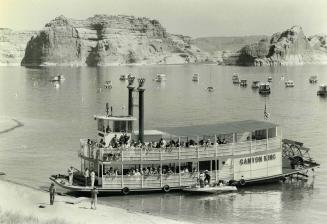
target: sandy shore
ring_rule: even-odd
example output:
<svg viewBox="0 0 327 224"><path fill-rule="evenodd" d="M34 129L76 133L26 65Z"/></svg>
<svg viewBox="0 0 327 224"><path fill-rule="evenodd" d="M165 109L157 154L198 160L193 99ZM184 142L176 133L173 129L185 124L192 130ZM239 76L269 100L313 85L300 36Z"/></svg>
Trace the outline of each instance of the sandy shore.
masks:
<svg viewBox="0 0 327 224"><path fill-rule="evenodd" d="M152 224L156 223L175 224L181 224L187 222L182 222L135 212L135 213L122 209L98 204L97 210L90 209L90 198L75 198L67 196L62 196L56 195L54 206L49 205L49 193L16 184L0 180L0 223L8 223L3 221L13 214L20 216L27 219L37 220L37 222L33 221L28 223L85 223L89 224L106 223L114 224L115 223ZM19 220L16 216L13 220ZM39 206L44 206L44 208L39 208Z"/></svg>

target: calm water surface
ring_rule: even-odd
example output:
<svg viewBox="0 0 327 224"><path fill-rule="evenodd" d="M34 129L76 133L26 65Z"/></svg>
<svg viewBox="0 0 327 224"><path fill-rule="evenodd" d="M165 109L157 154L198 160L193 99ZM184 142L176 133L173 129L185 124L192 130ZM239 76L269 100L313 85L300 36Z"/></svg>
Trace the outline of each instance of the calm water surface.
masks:
<svg viewBox="0 0 327 224"><path fill-rule="evenodd" d="M325 165L327 161L326 147L327 143L327 99L318 97L316 93L319 84L327 83L327 66L280 67L274 68L228 67L209 65L178 65L174 66L150 66L91 68L72 68L68 67L33 69L17 67L0 67L0 117L14 118L24 123L23 127L0 135L0 171L6 172L8 179L35 187L49 186L49 174L66 172L68 165L80 167L77 153L79 146L79 138L95 136L95 123L92 116L98 113L103 113L105 101L114 107L114 114L126 113L127 95L126 83L119 81L119 76L130 72L146 78L145 113L145 128L153 128L202 124L249 119L262 119L265 101L272 121L282 125L284 137L305 142L306 146L311 148L311 155L319 161L322 165L308 181L302 182L279 184L248 188L237 193L213 196L192 196L179 193L134 195L126 197L116 196L101 198L101 202L135 211L140 211L171 218L199 223L205 221L213 223L324 223L327 217L325 210L327 203L327 178ZM262 97L250 87L252 80L266 80L268 76L273 76L272 93L269 97ZM241 78L247 79L250 85L245 89L232 84L231 78L234 72L240 73ZM48 79L58 73L63 74L66 80L56 89ZM167 73L167 81L161 84L152 81L156 73ZM295 88L286 88L280 79L282 75L295 81ZM309 84L308 79L312 75L318 75L318 85ZM112 80L114 87L110 90L104 89L103 85L106 80ZM193 73L200 73L200 83L195 83L191 81ZM206 92L206 86L215 86L215 91L211 93Z"/></svg>

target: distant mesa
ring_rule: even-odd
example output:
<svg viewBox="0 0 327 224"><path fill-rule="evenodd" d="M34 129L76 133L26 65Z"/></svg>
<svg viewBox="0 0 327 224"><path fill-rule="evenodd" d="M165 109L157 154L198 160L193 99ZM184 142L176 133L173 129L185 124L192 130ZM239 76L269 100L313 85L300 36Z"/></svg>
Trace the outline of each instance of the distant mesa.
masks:
<svg viewBox="0 0 327 224"><path fill-rule="evenodd" d="M69 19L63 16L59 16L45 25L44 29L32 37L27 44L24 57L21 64L25 66L54 65L102 66L109 65L134 64L157 64L186 63L200 61L206 58L197 47L191 44L191 38L186 36L180 35L169 34L157 20L120 15L116 16L100 15L96 15L85 20Z"/></svg>
<svg viewBox="0 0 327 224"><path fill-rule="evenodd" d="M247 45L243 47L233 55L225 58L225 64L231 65L260 66L292 65L315 64L327 64L327 53L326 36L321 36L317 35L307 38L300 26L294 26L281 33L274 33L270 39L266 38L262 39L258 42L253 44Z"/></svg>

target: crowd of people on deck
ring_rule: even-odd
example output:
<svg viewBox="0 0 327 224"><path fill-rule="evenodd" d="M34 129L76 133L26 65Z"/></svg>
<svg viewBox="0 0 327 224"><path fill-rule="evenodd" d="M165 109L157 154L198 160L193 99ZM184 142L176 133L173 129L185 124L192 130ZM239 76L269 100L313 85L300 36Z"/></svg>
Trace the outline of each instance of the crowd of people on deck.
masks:
<svg viewBox="0 0 327 224"><path fill-rule="evenodd" d="M124 171L124 175L131 176L139 176L143 175L145 176L154 175L158 175L162 174L165 175L169 175L179 173L178 170L178 168L176 168L173 166L164 166L161 170L161 168L159 165L156 169L156 167L145 167L142 169L135 168L131 168L126 171ZM114 169L113 167L109 167L111 168L106 169L104 173L105 177L116 176L121 175L121 171L118 169ZM181 167L181 169L180 173L190 173L189 169L186 167ZM196 172L196 169L193 169L192 172Z"/></svg>
<svg viewBox="0 0 327 224"><path fill-rule="evenodd" d="M202 139L197 142L192 139L186 141L174 140L172 139L168 141L162 138L161 137L159 141L151 141L146 143L142 143L138 141L133 140L135 139L130 140L130 136L129 136L125 133L123 133L120 137L114 136L111 140L108 146L109 149L125 149L144 148L145 150L158 149L169 149L181 147L186 148L198 146L203 147L209 147L214 145L215 143L213 142L209 139ZM102 137L99 143L95 141L88 139L87 143L90 147L96 145L101 148L105 148L106 144ZM226 144L229 142L224 138L222 139L218 137L216 141L217 144Z"/></svg>

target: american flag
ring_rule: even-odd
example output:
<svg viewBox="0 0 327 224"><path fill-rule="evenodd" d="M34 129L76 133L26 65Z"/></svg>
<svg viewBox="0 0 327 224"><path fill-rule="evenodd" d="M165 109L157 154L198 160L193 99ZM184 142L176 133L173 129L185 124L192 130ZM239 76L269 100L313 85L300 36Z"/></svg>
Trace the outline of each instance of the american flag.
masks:
<svg viewBox="0 0 327 224"><path fill-rule="evenodd" d="M266 121L269 117L269 113L267 112L266 103L265 105L264 114L264 118Z"/></svg>

